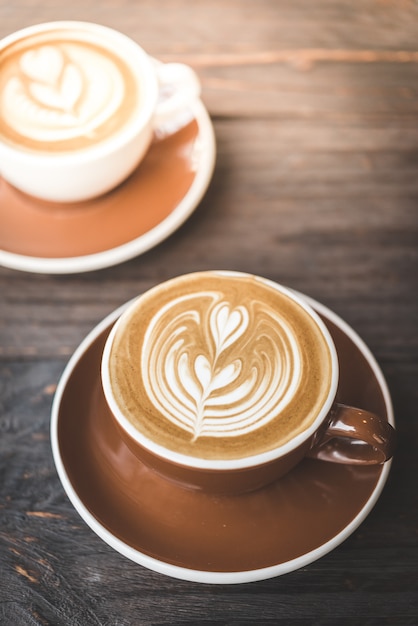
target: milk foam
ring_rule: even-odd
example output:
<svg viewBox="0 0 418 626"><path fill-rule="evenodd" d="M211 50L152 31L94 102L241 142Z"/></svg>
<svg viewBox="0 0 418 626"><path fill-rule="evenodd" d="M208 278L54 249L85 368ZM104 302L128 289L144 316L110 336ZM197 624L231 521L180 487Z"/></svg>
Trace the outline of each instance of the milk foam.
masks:
<svg viewBox="0 0 418 626"><path fill-rule="evenodd" d="M296 392L301 372L301 360L299 348L292 331L280 314L263 302L252 302L252 312L244 305L235 307L221 294L214 292L202 292L174 300L155 315L148 327L143 343L141 369L143 373L145 389L156 409L174 425L188 432L192 442L201 437L235 437L250 433L266 425L286 407ZM207 309L202 313L200 304L203 300L208 302Z"/></svg>
<svg viewBox="0 0 418 626"><path fill-rule="evenodd" d="M96 129L111 119L120 106L125 96L125 80L117 63L98 48L87 44L82 41L64 41L57 40L47 42L43 45L37 44L30 48L23 48L12 55L4 63L2 86L0 93L0 108L3 126L7 126L20 136L30 141L50 144L92 135Z"/></svg>
<svg viewBox="0 0 418 626"><path fill-rule="evenodd" d="M316 321L293 299L255 277L211 272L201 272L169 281L144 294L122 317L113 338L109 361L109 373L113 396L123 415L146 438L166 448L185 455L208 459L237 459L274 449L310 427L322 409L331 388L331 357L328 343Z"/></svg>

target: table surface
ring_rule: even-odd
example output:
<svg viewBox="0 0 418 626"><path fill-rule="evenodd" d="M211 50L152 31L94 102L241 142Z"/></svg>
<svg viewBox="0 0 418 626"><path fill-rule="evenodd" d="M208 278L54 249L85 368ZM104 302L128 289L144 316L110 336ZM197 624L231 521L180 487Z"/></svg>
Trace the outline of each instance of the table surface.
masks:
<svg viewBox="0 0 418 626"><path fill-rule="evenodd" d="M418 624L418 416L418 175L418 6L409 0L294 0L261 0L257 3L244 0L163 0L83 2L0 0L0 37L34 22L71 18L101 22L127 33L161 61L184 60L197 70L203 86L203 100L213 121L217 142L217 163L209 190L191 218L167 240L141 256L114 267L78 275L54 276L0 269L0 624L12 625L249 624ZM399 437L398 447L388 482L375 508L354 534L333 552L305 568L271 580L233 586L207 585L177 580L149 571L119 555L99 539L80 518L65 495L53 463L49 434L50 409L56 385L70 355L89 331L112 310L150 286L177 274L208 268L235 269L262 275L301 291L325 304L349 323L368 344L380 364L392 395Z"/></svg>

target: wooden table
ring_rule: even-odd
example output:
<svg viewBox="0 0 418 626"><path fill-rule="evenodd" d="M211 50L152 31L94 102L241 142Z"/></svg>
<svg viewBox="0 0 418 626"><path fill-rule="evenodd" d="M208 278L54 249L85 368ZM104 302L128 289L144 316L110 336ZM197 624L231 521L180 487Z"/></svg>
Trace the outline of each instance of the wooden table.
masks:
<svg viewBox="0 0 418 626"><path fill-rule="evenodd" d="M211 187L194 214L176 233L148 253L110 269L68 276L38 275L0 267L0 623L6 626L35 625L227 624L418 625L418 283L418 7L413 1L284 0L205 0L90 2L50 0L18 2L0 1L0 36L39 21L73 18L100 22L126 32L162 61L181 60L194 67L202 80L204 102L213 120L217 141L217 162ZM172 579L145 569L114 552L86 526L65 495L54 466L49 441L50 409L56 385L70 355L88 332L113 309L155 283L181 273L208 268L236 269L263 275L304 292L325 304L350 323L373 351L387 379L394 405L400 441L390 477L377 506L357 531L335 551L305 568L275 579L238 586L211 586Z"/></svg>

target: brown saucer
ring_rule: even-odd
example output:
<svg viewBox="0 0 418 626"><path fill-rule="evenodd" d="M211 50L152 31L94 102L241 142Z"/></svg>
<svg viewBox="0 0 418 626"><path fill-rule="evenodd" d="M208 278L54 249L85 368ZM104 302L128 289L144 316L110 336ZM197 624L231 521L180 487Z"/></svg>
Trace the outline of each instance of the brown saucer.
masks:
<svg viewBox="0 0 418 626"><path fill-rule="evenodd" d="M206 190L213 172L215 149L212 125L203 104L199 101L189 113L187 125L167 138L154 142L145 158L133 174L116 189L103 196L89 201L65 204L42 201L20 192L0 177L0 264L17 269L37 272L62 273L93 270L127 260L151 248L169 235L184 222L195 208Z"/></svg>
<svg viewBox="0 0 418 626"><path fill-rule="evenodd" d="M51 429L54 457L60 478L74 506L95 532L122 554L147 567L176 577L203 582L220 583L246 582L283 574L305 565L324 555L350 535L368 514L379 496L389 471L390 463L383 466L349 466L306 460L275 484L249 494L221 497L189 490L165 481L137 460L119 437L104 400L100 379L100 361L105 339L120 310L106 320L89 335L72 358L59 384L53 408ZM310 301L324 319L334 339L339 356L341 372L338 400L378 413L393 422L391 404L385 382L373 357L360 339L341 319L318 303Z"/></svg>

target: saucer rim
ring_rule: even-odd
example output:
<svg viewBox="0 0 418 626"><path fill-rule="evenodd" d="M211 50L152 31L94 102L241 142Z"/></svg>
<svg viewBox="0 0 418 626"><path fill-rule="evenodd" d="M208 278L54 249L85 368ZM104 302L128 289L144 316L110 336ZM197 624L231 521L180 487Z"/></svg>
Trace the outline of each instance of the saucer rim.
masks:
<svg viewBox="0 0 418 626"><path fill-rule="evenodd" d="M204 145L205 149L199 148L199 166L189 189L171 212L156 225L144 233L120 245L90 254L66 257L43 257L20 254L0 249L0 266L11 269L33 273L46 274L72 274L98 270L114 266L137 257L151 249L166 239L178 229L192 214L199 204L208 188L214 172L216 157L216 140L213 125L209 114L201 99L197 100L186 108L191 112L190 123L195 120L198 125L196 140Z"/></svg>
<svg viewBox="0 0 418 626"><path fill-rule="evenodd" d="M69 379L81 358L103 332L113 324L134 298L109 314L90 331L76 349L67 364L58 383L52 406L50 430L52 453L57 472L67 497L86 524L106 543L115 550L132 561L151 570L177 579L206 584L239 584L264 580L286 574L306 566L323 557L341 544L353 533L368 516L379 499L388 477L392 463L391 459L385 463L375 486L369 497L358 513L342 530L318 547L294 559L263 568L239 571L221 572L192 569L172 564L150 556L130 546L107 530L86 507L72 485L61 457L58 439L58 425L61 401ZM329 308L310 297L295 290L291 290L307 301L315 310L337 326L358 348L371 368L380 388L386 408L388 422L395 427L393 407L389 390L382 371L370 349L352 327Z"/></svg>

